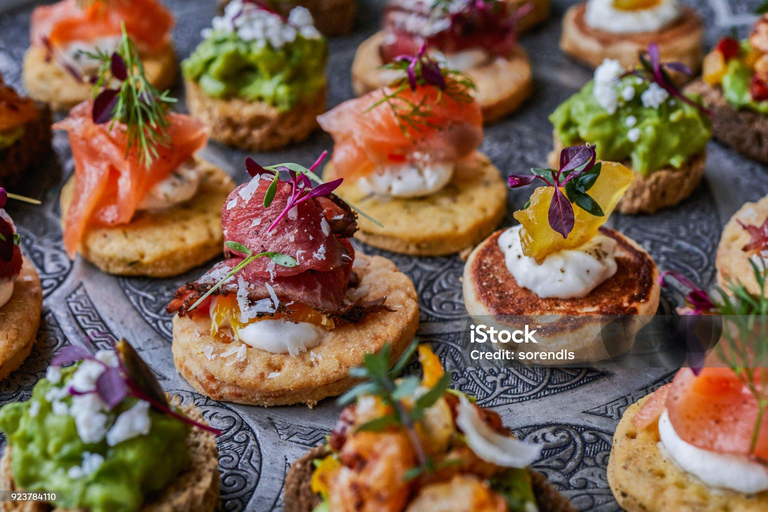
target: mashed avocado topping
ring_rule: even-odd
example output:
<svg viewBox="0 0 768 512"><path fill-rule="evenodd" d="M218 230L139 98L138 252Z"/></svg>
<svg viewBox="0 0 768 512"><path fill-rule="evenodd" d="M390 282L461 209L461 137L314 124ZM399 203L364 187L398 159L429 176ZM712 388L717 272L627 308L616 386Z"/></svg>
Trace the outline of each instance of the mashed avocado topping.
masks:
<svg viewBox="0 0 768 512"><path fill-rule="evenodd" d="M757 101L753 99L750 89L750 85L753 72L747 64L739 59L731 59L728 63L725 73L722 78L722 86L723 94L728 102L736 108L752 110L761 114L768 115L768 101Z"/></svg>
<svg viewBox="0 0 768 512"><path fill-rule="evenodd" d="M252 3L245 4L240 0L235 0L227 6L224 16L215 18L212 29L204 31L204 40L182 66L185 77L199 84L204 93L211 97L221 99L239 98L248 101L262 101L283 111L290 110L299 103L311 101L327 85L324 73L327 57L327 42L312 25L312 18L308 11L302 7L294 8L287 19Z"/></svg>
<svg viewBox="0 0 768 512"><path fill-rule="evenodd" d="M24 136L26 132L26 126L22 126L6 131L0 131L0 150L6 149L14 144Z"/></svg>
<svg viewBox="0 0 768 512"><path fill-rule="evenodd" d="M670 166L678 169L694 155L702 151L711 136L711 124L706 114L693 106L671 96L655 83L650 83L635 76L624 76L624 71L616 61L607 60L595 71L595 79L558 107L550 117L556 136L564 146L588 143L596 146L598 159L620 162L630 161L633 170L645 176L655 171Z"/></svg>
<svg viewBox="0 0 768 512"><path fill-rule="evenodd" d="M186 443L190 430L188 425L148 407L150 403L128 396L110 411L95 392L74 396L69 393L70 388L79 389L92 385L99 372L96 361L85 361L65 369L51 367L46 378L37 383L29 402L8 404L0 409L0 429L6 434L12 455L11 466L13 477L18 487L27 491L59 491L56 505L65 508L83 508L97 512L127 512L140 510L148 494L162 490L175 480L189 462L189 451Z"/></svg>

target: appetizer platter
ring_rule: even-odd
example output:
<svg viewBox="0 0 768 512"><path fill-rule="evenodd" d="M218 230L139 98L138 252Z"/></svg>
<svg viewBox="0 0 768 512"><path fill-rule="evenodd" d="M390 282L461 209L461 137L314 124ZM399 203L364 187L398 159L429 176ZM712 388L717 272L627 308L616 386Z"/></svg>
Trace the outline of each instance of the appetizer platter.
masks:
<svg viewBox="0 0 768 512"><path fill-rule="evenodd" d="M669 401L669 388L691 391L691 370L666 367L480 365L465 350L469 315L547 313L558 299L503 266L517 246L531 261L557 256L577 246L542 242L526 250L524 238L550 239L562 227L542 227L548 205L533 188L522 188L530 169L543 169L566 181L568 158L604 159L599 179L589 184L602 208L600 217L579 204L569 233L600 248L617 245L616 262L600 261L603 276L579 297L579 308L636 300L631 309L638 317L627 346L616 347L610 357L630 349L648 314L671 314L683 303L678 290L658 283L671 270L684 287L727 289L730 277L741 276L745 286L733 293L765 294L749 256L768 247L765 147L735 136L749 130L764 130L765 97L752 97L753 108L738 110L733 88L761 80L743 74L765 56L757 41L749 40L759 0L629 1L627 11L647 19L647 31L604 38L605 23L580 22L574 33L573 13L585 4L563 0L507 3L507 18L522 17L498 66L524 65L523 82L485 77L477 86L491 92L500 80L504 106L494 111L470 96L468 85L442 68L445 57L421 49L423 34L405 31L413 56L389 47L390 89L362 86L362 74L379 71L382 30L398 31L396 20L384 20L385 1L299 2L293 10L264 10L247 0L140 0L154 15L151 23L115 23L125 13L83 12L89 18L56 28L61 13L81 9L77 0L4 2L0 5L0 155L16 166L0 169L0 319L25 326L7 333L0 323L0 340L12 348L0 358L0 489L23 489L30 476L19 462L36 448L24 443L25 432L64 408L85 443L75 411L79 404L103 419L96 454L78 444L70 480L118 462L122 421L144 426L144 442L175 443L159 478L127 493L136 507L160 508L169 500L223 511L327 511L327 502L342 500L365 471L355 471L348 461L391 445L410 482L389 486L392 510L434 510L446 485L428 480L434 473L452 475L452 453L461 452L479 464L448 480L457 491L482 497L489 510L663 510L677 505L668 480L645 481L617 465L666 463L653 440L691 441L690 427L670 434L669 421L687 404ZM427 114L453 130L420 139L401 129L395 102L446 101ZM141 138L131 139L130 101L149 114L165 144L155 153ZM697 75L703 58L703 77L686 86L705 102L701 109L673 94L684 81L663 68L668 60L683 61ZM444 429L430 438L412 426L414 410ZM77 51L105 38L108 52L91 52L87 62L71 62ZM508 301L477 276L492 264ZM287 321L302 331L282 332L279 347L258 344ZM352 433L350 426L387 420L388 433ZM394 1L386 12L422 16L413 2ZM636 45L647 53L634 75L625 55ZM475 51L488 42L469 37L454 55ZM338 27L309 14L340 9ZM759 508L745 496L761 491L764 481L732 492ZM222 26L251 23L263 28L234 34ZM710 122L704 110L722 110L729 123ZM621 54L606 53L607 40L625 42ZM109 375L116 399L94 383ZM421 160L423 148L445 157L438 163ZM126 141L148 153L127 158ZM146 476L151 457L137 463L137 477ZM74 79L86 71L97 75L88 86ZM585 346L579 355L593 361L598 347ZM114 126L126 133L123 143L110 138ZM655 50L647 33L664 32ZM73 436L71 424L50 435ZM684 42L673 33L688 22ZM658 494L660 501L647 503L645 495Z"/></svg>

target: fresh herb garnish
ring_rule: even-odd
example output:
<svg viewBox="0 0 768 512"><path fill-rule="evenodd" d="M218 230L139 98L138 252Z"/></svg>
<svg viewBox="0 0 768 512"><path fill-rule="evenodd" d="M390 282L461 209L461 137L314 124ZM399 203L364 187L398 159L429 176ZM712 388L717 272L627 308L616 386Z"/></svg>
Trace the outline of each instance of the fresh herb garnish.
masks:
<svg viewBox="0 0 768 512"><path fill-rule="evenodd" d="M276 193L280 172L285 172L289 174L292 187L292 198L296 193L300 203L306 199L301 194L311 194L313 198L331 194L340 185L343 179L338 179L327 183L317 176L314 172L327 155L327 150L323 152L309 169L294 163L284 163L263 167L249 157L246 160L246 169L251 177L263 174L273 174L273 180L265 195L264 202L264 207L268 207L273 200ZM356 212L378 226L383 227L381 223L354 205L337 196ZM277 224L279 218L270 226L269 231ZM286 208L280 218L291 209ZM312 189L311 181L317 185Z"/></svg>
<svg viewBox="0 0 768 512"><path fill-rule="evenodd" d="M667 70L691 76L692 72L687 66L680 62L661 62L659 46L655 43L650 43L647 50L639 55L641 67L628 72L624 76L634 75L651 83L655 83L669 94L694 107L706 115L711 116L712 112L699 103L686 96L678 90Z"/></svg>
<svg viewBox="0 0 768 512"><path fill-rule="evenodd" d="M434 386L424 393L415 393L422 383L418 377L412 376L396 379L397 374L403 370L410 360L418 346L418 340L414 340L390 371L391 345L385 344L378 354L365 354L362 367L351 369L350 376L366 380L339 397L338 404L344 406L365 395L376 397L391 411L383 416L369 421L357 427L356 431L381 431L391 427L400 427L405 429L416 455L418 465L407 472L405 478L409 480L425 473L431 473L445 466L436 463L427 455L416 430L417 424L423 420L426 410L437 402L448 389L451 382L450 374L446 372L439 379Z"/></svg>
<svg viewBox="0 0 768 512"><path fill-rule="evenodd" d="M267 257L278 265L290 268L297 266L297 262L293 257L277 252L264 252L256 254L249 248L237 242L232 241L228 241L224 244L231 250L244 254L245 258L221 279L193 304L189 309L190 312L195 309L208 297L217 290L229 279L258 258L263 257Z"/></svg>
<svg viewBox="0 0 768 512"><path fill-rule="evenodd" d="M548 213L548 220L552 229L567 238L575 224L575 216L572 203L594 216L601 217L605 214L600 206L587 192L595 183L601 172L601 163L596 161L596 151L594 145L566 147L560 153L560 169L556 171L548 168L532 168L532 175L511 175L508 181L511 188L519 188L529 185L538 179L554 189ZM565 190L564 194L561 188Z"/></svg>
<svg viewBox="0 0 768 512"><path fill-rule="evenodd" d="M754 11L755 14L764 14L768 13L768 1L763 1Z"/></svg>
<svg viewBox="0 0 768 512"><path fill-rule="evenodd" d="M415 56L403 55L396 57L393 62L382 67L385 69L400 71L406 75L391 86L382 89L383 97L371 105L364 113L369 112L383 104L387 105L392 111L399 127L406 136L411 136L410 130L423 131L429 128L441 128L430 120L433 114L434 103L441 103L446 96L459 103L469 103L474 101L472 93L476 88L473 82L464 74L458 71L441 67L440 63L427 54L427 46L423 44ZM424 97L417 101L405 97L402 93L408 89L415 91L421 87L433 87L439 92L436 99Z"/></svg>
<svg viewBox="0 0 768 512"><path fill-rule="evenodd" d="M147 78L145 69L134 43L129 37L124 22L122 28L122 38L116 52L109 54L101 50L93 52L83 52L86 57L101 62L97 75L94 79L94 98L92 116L94 124L110 124L110 131L119 124L127 139L126 156L133 150L137 151L140 164L147 166L159 156L158 147L170 147L172 141L169 134L170 122L168 118L168 108L177 101L170 96L168 91L160 93Z"/></svg>
<svg viewBox="0 0 768 512"><path fill-rule="evenodd" d="M117 368L105 363L98 359L88 350L82 346L70 345L59 351L52 361L52 366L62 366L85 360L93 361L103 366L104 370L97 379L95 389L87 393L96 393L110 411L130 396L150 403L152 407L159 411L187 424L216 435L221 435L221 431L194 420L173 410L154 374L129 343L125 340L121 340L114 348L118 363ZM84 394L70 388L70 394Z"/></svg>
<svg viewBox="0 0 768 512"><path fill-rule="evenodd" d="M757 285L757 293L751 293L743 283L727 276L725 288L715 287L712 294L700 289L679 272L669 271L661 274L660 279L662 286L666 286L666 277L672 277L687 289L686 306L683 310L682 314L714 314L722 317L724 341L720 341L715 348L718 358L731 369L756 400L758 407L757 418L750 445L750 452L755 450L763 418L768 407L768 297L768 266L762 258L760 266L751 258L749 262ZM697 375L699 369L693 369Z"/></svg>

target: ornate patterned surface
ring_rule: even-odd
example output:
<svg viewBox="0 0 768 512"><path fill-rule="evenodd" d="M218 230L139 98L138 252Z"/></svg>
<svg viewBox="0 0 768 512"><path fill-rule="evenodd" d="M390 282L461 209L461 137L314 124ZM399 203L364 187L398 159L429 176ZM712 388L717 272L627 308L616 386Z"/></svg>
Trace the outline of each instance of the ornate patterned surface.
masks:
<svg viewBox="0 0 768 512"><path fill-rule="evenodd" d="M171 280L117 279L101 274L83 260L69 261L60 242L58 195L62 180L71 174L73 166L66 138L57 133L54 142L57 157L34 170L20 192L42 199L43 207L11 205L11 212L22 230L24 251L41 273L46 299L44 319L32 357L7 381L0 384L0 404L26 399L56 350L70 342L106 347L122 336L134 341L166 388L201 407L207 419L226 432L219 440L223 510L282 511L281 493L285 474L291 462L326 436L339 413L331 400L310 411L302 407L268 409L221 404L195 394L175 371L170 351L171 323L163 308L181 283L202 273L202 268ZM537 466L583 510L607 512L618 509L604 478L614 425L629 404L666 382L672 375L665 369L554 369L515 367L475 368L460 349L465 311L461 291L462 262L457 258L412 258L361 247L365 251L391 257L413 280L420 297L421 317L420 338L433 344L458 388L477 396L482 405L495 408L521 437L544 442L547 448ZM705 183L681 206L654 216L616 217L613 225L646 246L661 267L678 269L705 286L713 281L715 251L722 223L744 200L755 200L768 192L764 167L711 143ZM522 39L533 61L537 92L516 116L487 128L483 150L505 174L543 164L551 145L551 128L546 115L590 78L590 72L567 59L556 47L560 30L558 20L570 1L554 0L553 21ZM358 44L378 27L382 0L364 0L355 34L331 41L329 68L330 106L352 96L348 69ZM20 62L28 42L28 21L32 0L0 0L0 71L9 83L20 85ZM708 44L735 25L742 35L748 30L757 1L699 0L692 2L708 20ZM214 0L163 0L178 14L174 40L182 58L190 53L213 14ZM329 136L319 133L288 150L258 156L263 162L292 161L307 163L332 144ZM238 181L245 180L242 164L245 153L210 144L204 156L227 170ZM522 191L509 194L509 212L525 203ZM669 300L664 300L662 310L669 311Z"/></svg>

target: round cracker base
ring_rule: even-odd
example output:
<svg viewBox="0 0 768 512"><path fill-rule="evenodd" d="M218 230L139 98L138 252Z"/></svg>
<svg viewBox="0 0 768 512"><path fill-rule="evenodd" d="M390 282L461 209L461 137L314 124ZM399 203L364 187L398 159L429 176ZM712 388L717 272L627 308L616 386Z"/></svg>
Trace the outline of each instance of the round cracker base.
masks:
<svg viewBox="0 0 768 512"><path fill-rule="evenodd" d="M199 85L195 82L185 79L185 85L187 93L187 103L190 113L205 124L209 129L211 138L228 145L252 151L268 151L280 149L292 143L303 141L318 127L317 116L326 111L326 91L324 87L313 100L306 104L298 104L288 111L283 112L267 103L233 98L225 100L213 98L205 94Z"/></svg>
<svg viewBox="0 0 768 512"><path fill-rule="evenodd" d="M47 103L55 110L68 110L81 102L92 99L92 85L86 82L79 82L68 72L56 63L54 59L50 59L45 48L32 46L26 51L23 63L23 84L31 98ZM175 82L177 70L176 54L173 45L170 44L155 54L141 56L149 80L159 91L163 91L171 87Z"/></svg>
<svg viewBox="0 0 768 512"><path fill-rule="evenodd" d="M233 348L229 339L210 336L211 321L207 317L192 319L176 315L173 320L173 342L172 349L177 370L199 392L215 400L263 406L285 405L303 403L312 408L320 399L341 394L356 382L348 374L350 369L362 365L364 354L378 352L387 342L392 346L391 365L413 340L418 327L419 315L416 291L410 279L389 260L378 256L371 257L357 253L354 268L361 280L358 290L365 293L360 300L367 301L386 296L386 306L392 311L383 311L370 314L357 324L346 324L326 333L321 344L292 358L289 354L276 354L242 345L246 350L245 358L239 359L235 353L226 357L220 356Z"/></svg>
<svg viewBox="0 0 768 512"><path fill-rule="evenodd" d="M18 369L30 353L36 339L36 334L40 324L42 307L42 288L38 273L30 260L23 258L21 271L15 282L13 294L8 302L0 308L0 380L6 379L12 372Z"/></svg>
<svg viewBox="0 0 768 512"><path fill-rule="evenodd" d="M717 278L719 287L726 288L729 278L734 281L741 282L747 289L750 294L759 295L761 291L750 263L750 259L753 253L743 251L743 247L750 242L751 236L739 223L739 221L747 226L761 226L768 216L768 195L755 203L747 202L733 215L724 228L717 251L715 266L718 272ZM768 296L768 289L765 294Z"/></svg>
<svg viewBox="0 0 768 512"><path fill-rule="evenodd" d="M601 227L601 233L617 241L617 273L584 298L570 299L540 298L530 291L519 286L506 267L504 255L498 245L498 238L503 231L498 231L484 241L473 251L465 265L462 282L465 305L469 315L482 323L505 329L525 323L536 327L536 351L557 353L565 349L575 357L567 360L547 359L530 360L530 364L556 366L565 363L594 362L619 356L632 348L637 334L652 318L658 309L660 297L659 273L651 257L634 241L613 230ZM610 337L611 344L607 345L603 333L607 324L615 325L621 319L621 330ZM510 350L503 345L493 344L497 350Z"/></svg>
<svg viewBox="0 0 768 512"><path fill-rule="evenodd" d="M314 448L293 463L286 477L284 494L285 512L311 512L321 503L321 498L312 492L310 482L315 469L314 461L322 459L330 453L325 445ZM571 504L567 498L560 494L556 488L548 482L544 475L536 471L531 471L533 491L537 501L539 512L576 512L576 508Z"/></svg>
<svg viewBox="0 0 768 512"><path fill-rule="evenodd" d="M141 512L213 512L219 508L220 489L218 463L218 449L214 435L193 427L187 443L191 458L189 469L179 475L175 481L158 496L142 506ZM43 502L20 502L0 502L0 509L4 512L76 512L81 509L67 509L55 507ZM21 493L22 489L16 487L11 470L12 450L7 446L0 462L0 488ZM205 422L201 410L192 403L181 408L185 415L198 422ZM173 405L180 406L179 398L168 395Z"/></svg>
<svg viewBox="0 0 768 512"><path fill-rule="evenodd" d="M78 250L81 256L106 273L126 276L169 277L179 275L214 258L222 252L223 236L220 220L221 209L229 193L236 187L226 172L196 157L198 167L204 175L197 193L191 200L159 213L138 212L128 224L112 227L93 227L86 232ZM62 187L61 198L62 225L64 225L74 189L74 177Z"/></svg>
<svg viewBox="0 0 768 512"><path fill-rule="evenodd" d="M656 170L645 176L633 170L629 162L622 162L632 170L635 178L616 207L617 211L623 214L652 214L662 209L674 206L688 198L698 186L703 178L706 161L706 150L693 156L680 168L668 167ZM562 143L554 133L554 150L548 154L549 165L559 169L559 155L563 148Z"/></svg>
<svg viewBox="0 0 768 512"><path fill-rule="evenodd" d="M483 118L486 123L499 120L521 107L525 100L531 95L533 88L532 72L529 59L524 49L518 45L509 58L496 58L481 66L470 69L466 73L477 87L476 97L482 108ZM381 69L384 64L379 49L384 39L384 32L380 31L366 40L359 46L352 65L352 80L354 92L359 96L388 85L405 77L400 71Z"/></svg>
<svg viewBox="0 0 768 512"><path fill-rule="evenodd" d="M334 192L381 223L383 227L377 225L362 216L358 219L360 229L355 236L367 244L393 252L417 256L439 256L459 253L473 247L491 233L506 215L507 187L497 168L482 154L476 153L458 165L451 182L444 188L434 194L421 198L402 199L396 198L383 198L365 194L353 183L344 183ZM334 175L333 164L327 164L324 173L325 179L332 179Z"/></svg>
<svg viewBox="0 0 768 512"><path fill-rule="evenodd" d="M768 510L768 492L750 496L726 490L711 490L691 476L682 471L669 459L662 454L658 446L660 439L656 424L640 430L631 421L647 400L647 396L628 408L620 421L615 433L607 470L608 483L619 504L628 512L755 512Z"/></svg>
<svg viewBox="0 0 768 512"><path fill-rule="evenodd" d="M695 76L702 65L702 53L703 23L696 11L689 7L684 7L679 19L674 23L657 31L629 34L617 34L589 27L585 21L586 3L581 3L569 8L564 15L560 46L563 52L592 67L597 67L607 58L618 60L624 68L634 68L638 63L638 55L646 50L650 43L658 43L662 61L667 62L675 61L683 63L690 68Z"/></svg>

